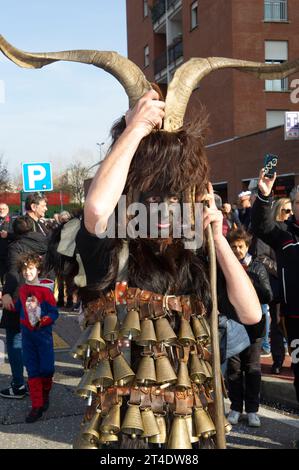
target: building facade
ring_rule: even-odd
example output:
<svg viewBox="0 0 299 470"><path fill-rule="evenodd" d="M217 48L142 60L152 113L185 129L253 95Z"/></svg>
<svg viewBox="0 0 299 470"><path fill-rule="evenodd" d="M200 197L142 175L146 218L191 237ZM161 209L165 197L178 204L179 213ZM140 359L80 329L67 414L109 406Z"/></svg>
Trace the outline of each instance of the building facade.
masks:
<svg viewBox="0 0 299 470"><path fill-rule="evenodd" d="M176 69L184 62L193 57L209 57L213 56L242 59L270 63L278 63L299 58L299 15L298 0L127 0L128 56L142 69L149 80L157 82L164 92ZM187 118L204 105L209 115L210 129L207 149L211 164L211 179L215 187L224 198L234 201L238 192L244 188L250 178L256 177L263 164L263 154L280 151L278 170L281 188L285 177L287 192L291 176L293 185L299 184L299 141L284 142L283 128L285 111L299 111L299 73L282 80L259 80L253 76L229 69L215 72L207 76L194 92L188 108ZM251 144L254 140L252 136L260 133L259 144L256 150Z"/></svg>

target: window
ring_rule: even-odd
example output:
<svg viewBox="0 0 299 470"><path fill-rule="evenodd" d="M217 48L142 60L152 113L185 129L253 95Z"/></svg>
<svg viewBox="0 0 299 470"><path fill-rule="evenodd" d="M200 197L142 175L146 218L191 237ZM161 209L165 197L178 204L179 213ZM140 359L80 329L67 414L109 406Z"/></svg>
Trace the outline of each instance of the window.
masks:
<svg viewBox="0 0 299 470"><path fill-rule="evenodd" d="M191 30L192 30L198 26L198 1L196 1L191 4Z"/></svg>
<svg viewBox="0 0 299 470"><path fill-rule="evenodd" d="M270 110L266 111L266 125L267 129L270 128L282 125L284 125L285 121L285 111L279 110Z"/></svg>
<svg viewBox="0 0 299 470"><path fill-rule="evenodd" d="M143 14L144 18L147 17L148 17L148 0L143 0Z"/></svg>
<svg viewBox="0 0 299 470"><path fill-rule="evenodd" d="M267 21L287 21L288 19L288 7L287 0L264 0L264 20Z"/></svg>
<svg viewBox="0 0 299 470"><path fill-rule="evenodd" d="M148 67L150 62L149 55L149 47L147 44L144 48L144 67Z"/></svg>
<svg viewBox="0 0 299 470"><path fill-rule="evenodd" d="M265 62L269 64L280 64L288 60L288 41L265 41ZM275 92L288 91L288 78L272 80L265 80L265 91Z"/></svg>

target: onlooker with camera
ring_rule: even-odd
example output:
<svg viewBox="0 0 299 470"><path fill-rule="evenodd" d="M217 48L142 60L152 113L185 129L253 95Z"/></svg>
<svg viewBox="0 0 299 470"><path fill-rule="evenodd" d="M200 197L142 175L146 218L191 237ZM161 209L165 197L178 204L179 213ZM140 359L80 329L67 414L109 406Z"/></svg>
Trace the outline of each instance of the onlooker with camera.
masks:
<svg viewBox="0 0 299 470"><path fill-rule="evenodd" d="M228 359L227 370L227 378L229 397L231 401L231 409L228 416L228 421L232 424L237 424L242 413L243 409L243 401L245 404L245 410L247 414L249 426L259 427L261 423L257 414L259 407L261 379L261 369L260 362L261 346L265 328L265 315L258 324L249 326L245 325L251 344L244 350L240 353ZM268 304L272 299L272 292L267 271L261 262L251 256L248 252L251 240L251 236L242 229L230 232L227 238L231 248L251 279L261 304Z"/></svg>
<svg viewBox="0 0 299 470"><path fill-rule="evenodd" d="M269 178L265 176L265 171L263 168L260 173L258 186L259 188L259 194L252 210L252 229L255 235L260 238L274 249L276 254L281 306L281 313L286 330L289 347L291 352L295 350L299 336L299 307L298 288L299 266L299 192L296 191L293 202L293 216L284 223L287 224L286 229L278 225L275 221L272 215L272 199L271 195L276 176ZM299 400L299 363L292 358L292 366L294 373L294 384L298 402Z"/></svg>
<svg viewBox="0 0 299 470"><path fill-rule="evenodd" d="M19 256L28 253L33 253L41 255L45 254L47 250L47 238L38 232L33 232L33 222L30 217L22 216L14 220L13 225L13 229L16 239L8 246L8 268L4 285L2 303L3 301L3 313L0 324L0 328L6 328L6 339L8 358L11 367L12 377L11 385L6 389L0 391L0 396L7 398L23 398L26 394L26 390L24 382L23 369L22 346L19 314L14 311L14 300L17 295L19 286L24 283L24 280L18 271L18 262Z"/></svg>

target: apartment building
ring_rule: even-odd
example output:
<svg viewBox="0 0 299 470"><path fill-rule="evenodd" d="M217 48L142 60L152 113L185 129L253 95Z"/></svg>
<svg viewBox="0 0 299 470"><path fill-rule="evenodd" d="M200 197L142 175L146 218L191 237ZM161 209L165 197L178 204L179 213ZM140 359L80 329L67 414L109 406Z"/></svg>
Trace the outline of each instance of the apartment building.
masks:
<svg viewBox="0 0 299 470"><path fill-rule="evenodd" d="M149 80L157 82L165 93L174 73L181 64L193 57L209 57L213 56L235 58L268 63L278 63L299 58L299 0L127 0L128 56L142 69ZM207 109L210 119L210 132L207 147L211 168L211 179L216 190L226 199L234 201L238 192L247 187L250 179L256 177L263 162L263 155L268 152L279 154L277 191L280 195L287 194L294 185L299 183L299 141L285 141L283 128L285 111L299 111L299 80L299 73L282 80L259 80L253 76L230 69L215 72L207 76L193 93L188 109L187 117L198 110L202 105Z"/></svg>

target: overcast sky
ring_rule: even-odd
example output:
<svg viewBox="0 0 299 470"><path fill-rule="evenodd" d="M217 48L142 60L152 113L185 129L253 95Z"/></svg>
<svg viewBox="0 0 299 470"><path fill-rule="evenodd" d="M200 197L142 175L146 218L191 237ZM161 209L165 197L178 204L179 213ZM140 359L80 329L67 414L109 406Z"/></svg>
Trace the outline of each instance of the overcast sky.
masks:
<svg viewBox="0 0 299 470"><path fill-rule="evenodd" d="M1 85L5 87L5 102L0 104L0 154L3 152L11 173L15 174L21 171L21 162L36 161L51 161L55 172L62 170L72 161L81 159L90 165L99 160L99 148L96 143L106 142L103 148L107 147L109 132L112 123L127 110L128 100L120 84L111 76L102 70L89 65L60 62L49 65L41 69L26 69L18 67L0 53L0 101L1 99ZM125 0L44 0L0 0L0 33L15 47L31 52L46 52L73 49L114 50L123 55L127 55Z"/></svg>

